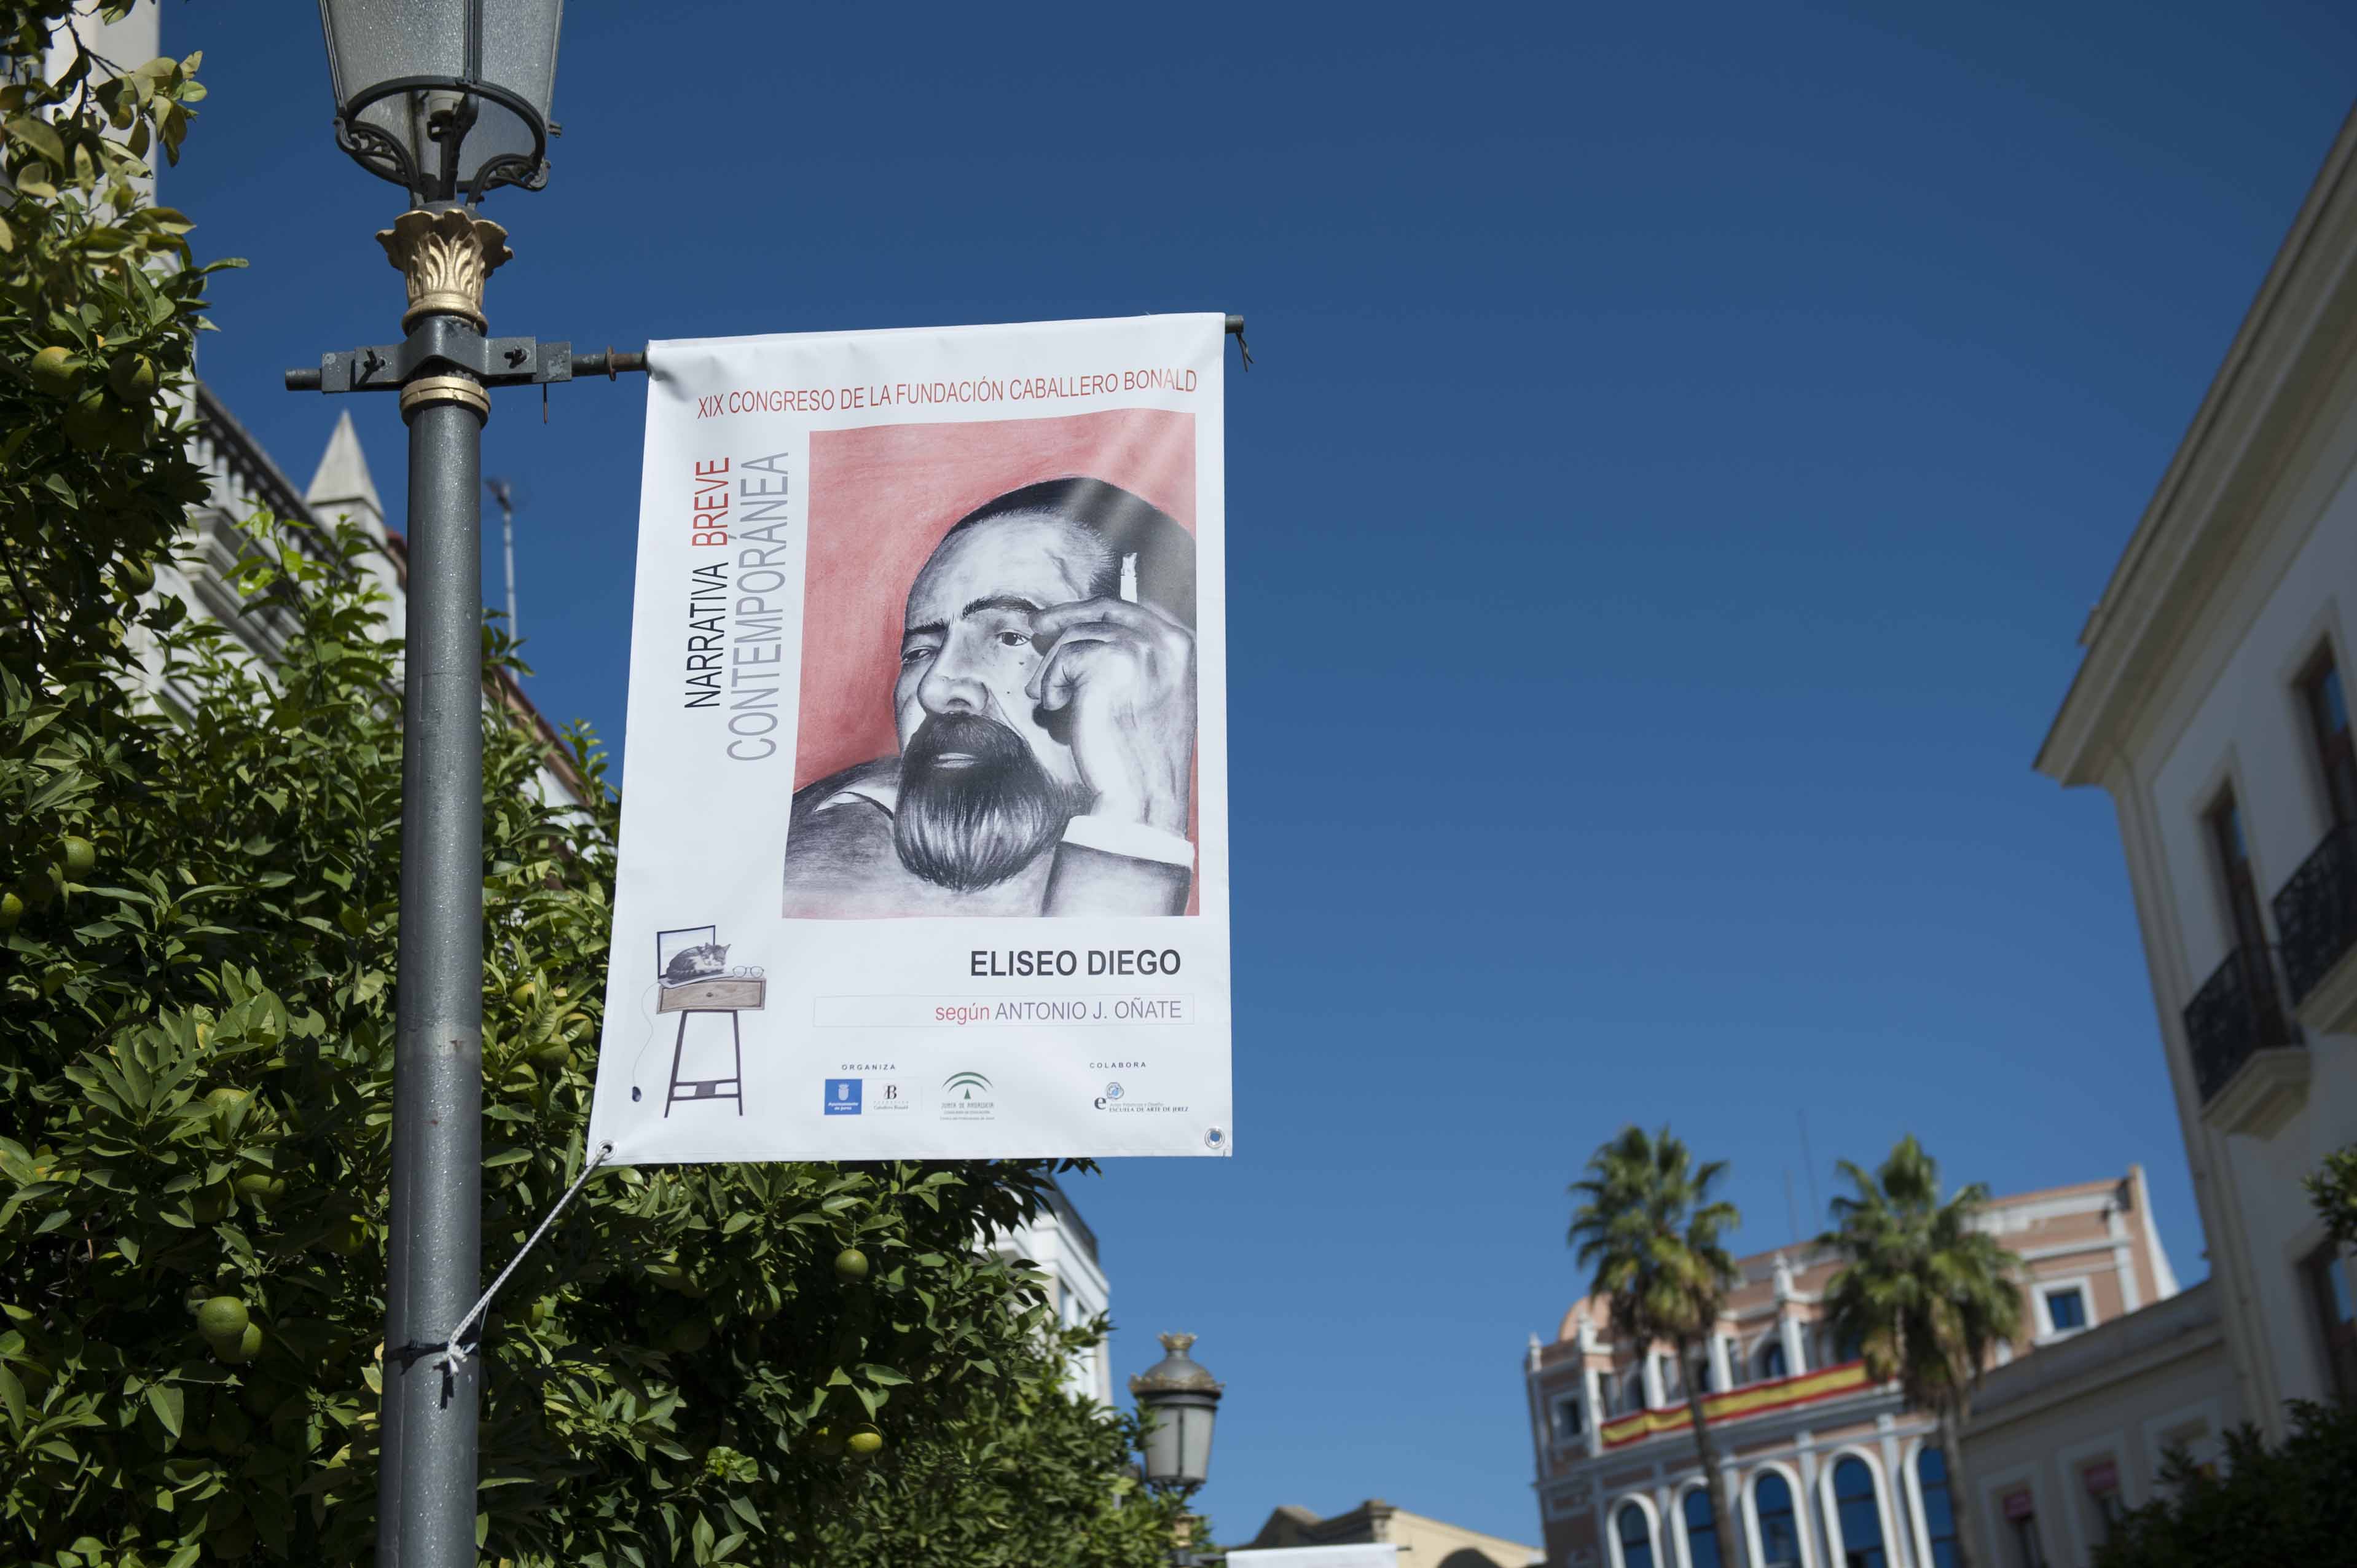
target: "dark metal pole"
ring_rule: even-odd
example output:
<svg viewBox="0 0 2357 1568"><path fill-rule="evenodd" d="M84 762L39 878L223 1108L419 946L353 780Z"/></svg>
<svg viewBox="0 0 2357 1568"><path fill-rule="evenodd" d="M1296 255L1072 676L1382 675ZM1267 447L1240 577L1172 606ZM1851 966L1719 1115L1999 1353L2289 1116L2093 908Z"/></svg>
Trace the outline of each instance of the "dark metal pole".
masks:
<svg viewBox="0 0 2357 1568"><path fill-rule="evenodd" d="M474 1568L479 1364L473 1357L453 1367L443 1347L479 1291L481 1036L481 612L479 535L481 393L441 402L421 381L403 394L410 437L403 828L392 1201L378 1561L382 1568Z"/></svg>

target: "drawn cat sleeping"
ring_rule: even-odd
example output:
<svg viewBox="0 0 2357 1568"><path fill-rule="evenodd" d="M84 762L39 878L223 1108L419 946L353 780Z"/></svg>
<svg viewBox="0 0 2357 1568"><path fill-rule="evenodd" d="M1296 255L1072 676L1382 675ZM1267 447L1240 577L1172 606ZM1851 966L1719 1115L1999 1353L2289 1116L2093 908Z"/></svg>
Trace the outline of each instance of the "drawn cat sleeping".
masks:
<svg viewBox="0 0 2357 1568"><path fill-rule="evenodd" d="M661 978L663 986L675 986L717 977L725 972L728 948L726 944L705 943L681 950L670 959Z"/></svg>

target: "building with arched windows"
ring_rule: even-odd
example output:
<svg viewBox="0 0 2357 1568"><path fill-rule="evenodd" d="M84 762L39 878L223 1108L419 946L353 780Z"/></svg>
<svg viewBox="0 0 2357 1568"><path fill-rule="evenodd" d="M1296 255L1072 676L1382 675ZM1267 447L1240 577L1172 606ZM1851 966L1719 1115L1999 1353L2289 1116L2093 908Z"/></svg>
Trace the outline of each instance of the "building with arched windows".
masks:
<svg viewBox="0 0 2357 1568"><path fill-rule="evenodd" d="M1703 1359L1694 1369L1724 1465L1727 1529L1743 1538L1738 1552L1722 1551L1693 1440L1686 1377L1671 1348L1615 1340L1602 1302L1583 1297L1566 1312L1552 1345L1532 1339L1525 1368L1541 1516L1549 1568L1921 1568L1953 1565L1954 1525L1944 1460L1931 1415L1907 1408L1895 1385L1871 1382L1855 1348L1837 1339L1824 1313L1824 1292L1842 1264L1832 1251L1807 1245L1749 1257ZM1992 1199L1982 1223L2021 1260L2028 1343L2006 1348L2001 1359L2018 1362L2178 1295L2178 1285L2158 1236L2141 1168L2121 1178Z"/></svg>

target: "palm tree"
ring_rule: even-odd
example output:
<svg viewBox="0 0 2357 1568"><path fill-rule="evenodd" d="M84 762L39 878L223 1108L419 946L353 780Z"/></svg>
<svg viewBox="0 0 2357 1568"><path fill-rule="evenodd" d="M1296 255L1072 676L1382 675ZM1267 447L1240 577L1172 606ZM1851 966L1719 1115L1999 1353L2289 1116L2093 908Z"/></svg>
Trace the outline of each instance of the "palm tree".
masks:
<svg viewBox="0 0 2357 1568"><path fill-rule="evenodd" d="M1868 1376L1878 1381L1897 1380L1908 1402L1936 1414L1960 1568L1970 1568L1979 1554L1961 1440L1981 1378L1998 1345L2019 1337L2022 1309L2014 1258L1992 1236L1973 1224L1988 1198L1984 1185L1966 1186L1941 1202L1937 1165L1910 1133L1872 1175L1846 1160L1839 1167L1857 1193L1834 1198L1830 1208L1835 1228L1819 1240L1841 1252L1846 1264L1830 1283L1825 1299L1837 1335L1860 1345Z"/></svg>
<svg viewBox="0 0 2357 1568"><path fill-rule="evenodd" d="M1575 1213L1567 1235L1580 1265L1595 1269L1590 1294L1607 1300L1612 1329L1648 1356L1657 1341L1674 1345L1683 1371L1695 1446L1706 1478L1718 1563L1729 1568L1739 1559L1728 1524L1720 1460L1704 1412L1708 1339L1739 1273L1722 1239L1741 1221L1737 1208L1710 1195L1727 1167L1721 1161L1694 1168L1687 1147L1665 1128L1652 1137L1633 1124L1597 1150L1587 1166L1589 1176L1568 1189L1584 1199Z"/></svg>

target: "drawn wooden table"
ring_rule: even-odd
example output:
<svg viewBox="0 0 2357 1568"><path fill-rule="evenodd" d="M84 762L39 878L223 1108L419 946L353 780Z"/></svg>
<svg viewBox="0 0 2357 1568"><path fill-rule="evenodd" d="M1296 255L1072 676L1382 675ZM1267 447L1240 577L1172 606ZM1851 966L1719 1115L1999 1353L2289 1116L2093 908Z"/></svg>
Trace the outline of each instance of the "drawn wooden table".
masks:
<svg viewBox="0 0 2357 1568"><path fill-rule="evenodd" d="M667 1119L673 1103L683 1101L730 1100L737 1102L737 1113L742 1117L740 1011L759 1011L765 1006L766 979L759 976L724 976L661 989L657 1014L678 1013L680 1017L663 1116ZM735 1074L720 1079L684 1080L680 1077L687 1020L691 1015L727 1013L730 1022Z"/></svg>

